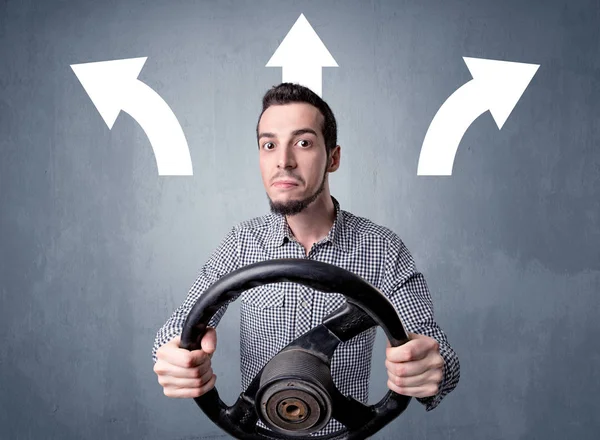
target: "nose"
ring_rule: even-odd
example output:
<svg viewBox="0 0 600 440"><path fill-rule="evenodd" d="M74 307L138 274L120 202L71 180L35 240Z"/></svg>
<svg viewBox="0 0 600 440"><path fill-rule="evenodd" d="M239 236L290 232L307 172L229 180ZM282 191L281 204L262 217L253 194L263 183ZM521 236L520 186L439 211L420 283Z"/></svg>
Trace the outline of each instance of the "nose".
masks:
<svg viewBox="0 0 600 440"><path fill-rule="evenodd" d="M290 168L296 168L296 163L294 155L293 150L290 146L283 144L279 150L278 155L278 167L283 169Z"/></svg>

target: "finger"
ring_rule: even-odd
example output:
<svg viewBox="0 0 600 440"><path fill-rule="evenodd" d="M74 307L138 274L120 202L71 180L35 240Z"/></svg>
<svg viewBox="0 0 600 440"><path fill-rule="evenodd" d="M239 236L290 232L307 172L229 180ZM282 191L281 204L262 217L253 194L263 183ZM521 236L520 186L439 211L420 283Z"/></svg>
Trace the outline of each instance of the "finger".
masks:
<svg viewBox="0 0 600 440"><path fill-rule="evenodd" d="M201 387L202 394L204 394L213 388L215 385L217 377L214 373L212 376L212 378L210 378L207 384Z"/></svg>
<svg viewBox="0 0 600 440"><path fill-rule="evenodd" d="M181 378L169 376L160 376L158 379L159 384L165 388L180 389L198 389L209 382L214 373L211 367L206 371L204 371L201 377L187 378Z"/></svg>
<svg viewBox="0 0 600 440"><path fill-rule="evenodd" d="M212 378L204 385L199 388L191 389L164 388L164 394L169 397L176 398L194 398L199 397L207 392L214 387L216 382L217 376L213 374Z"/></svg>
<svg viewBox="0 0 600 440"><path fill-rule="evenodd" d="M415 387L409 387L399 386L395 385L392 381L388 379L387 383L387 387L391 390L397 393L405 396L409 396L419 398L434 396L438 393L439 389L439 385L431 384Z"/></svg>
<svg viewBox="0 0 600 440"><path fill-rule="evenodd" d="M211 368L210 368L202 375L201 380L201 386L208 383L214 375L213 369Z"/></svg>
<svg viewBox="0 0 600 440"><path fill-rule="evenodd" d="M195 367L183 367L176 365L171 364L164 360L159 359L156 363L154 367L154 372L159 376L167 376L179 378L200 378L205 372L205 371L211 367L211 363L209 362L204 363L199 366Z"/></svg>
<svg viewBox="0 0 600 440"><path fill-rule="evenodd" d="M388 376L388 380L398 387L420 387L430 385L437 385L441 382L442 378L442 373L437 370L429 370L419 375L404 377L394 375L391 371L387 371Z"/></svg>
<svg viewBox="0 0 600 440"><path fill-rule="evenodd" d="M185 368L190 368L202 365L205 362L209 359L208 355L202 350L196 350L192 351L172 346L167 347L163 346L157 352L157 358L165 361L169 364Z"/></svg>
<svg viewBox="0 0 600 440"><path fill-rule="evenodd" d="M201 346L203 351L208 354L211 354L215 352L217 343L216 333L215 329L211 327L207 327L206 332L201 341Z"/></svg>
<svg viewBox="0 0 600 440"><path fill-rule="evenodd" d="M421 339L414 339L400 346L386 348L386 358L394 362L401 362L416 361L424 358L430 349L429 344Z"/></svg>
<svg viewBox="0 0 600 440"><path fill-rule="evenodd" d="M397 362L392 362L386 358L385 363L386 369L396 376L405 377L411 377L420 375L424 373L430 369L429 363L423 360L419 361Z"/></svg>

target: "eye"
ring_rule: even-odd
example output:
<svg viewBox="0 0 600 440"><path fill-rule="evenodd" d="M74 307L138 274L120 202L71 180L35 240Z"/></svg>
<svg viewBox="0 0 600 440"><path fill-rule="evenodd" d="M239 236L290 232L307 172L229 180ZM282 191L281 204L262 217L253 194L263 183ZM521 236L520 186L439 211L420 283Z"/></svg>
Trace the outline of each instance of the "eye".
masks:
<svg viewBox="0 0 600 440"><path fill-rule="evenodd" d="M304 142L308 144L306 145L304 146L307 147L311 145L310 141L304 140L300 140L299 143L302 142Z"/></svg>
<svg viewBox="0 0 600 440"><path fill-rule="evenodd" d="M264 144L263 147L265 149L269 149L268 146L269 145L274 145L270 142L268 142Z"/></svg>

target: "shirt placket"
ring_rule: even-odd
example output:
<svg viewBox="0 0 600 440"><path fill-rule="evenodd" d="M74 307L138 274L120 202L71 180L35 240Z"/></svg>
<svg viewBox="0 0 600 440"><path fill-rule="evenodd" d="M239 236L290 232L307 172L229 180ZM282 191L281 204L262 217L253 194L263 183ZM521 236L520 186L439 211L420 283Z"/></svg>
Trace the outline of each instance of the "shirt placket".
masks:
<svg viewBox="0 0 600 440"><path fill-rule="evenodd" d="M296 304L296 318L295 339L312 329L311 321L312 323L313 303L315 290L305 286L300 287ZM321 243L315 243L307 255L305 254L302 256L306 259L313 259Z"/></svg>
<svg viewBox="0 0 600 440"><path fill-rule="evenodd" d="M299 291L297 304L296 317L296 330L295 338L298 338L311 329L312 313L312 304L313 298L312 289L302 286Z"/></svg>

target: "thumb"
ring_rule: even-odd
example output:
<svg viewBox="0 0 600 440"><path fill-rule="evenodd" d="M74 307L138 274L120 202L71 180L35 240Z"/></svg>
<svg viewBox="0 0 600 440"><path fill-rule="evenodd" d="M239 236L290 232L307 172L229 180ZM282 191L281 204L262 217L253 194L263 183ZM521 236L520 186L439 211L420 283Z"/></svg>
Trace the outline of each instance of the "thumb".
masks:
<svg viewBox="0 0 600 440"><path fill-rule="evenodd" d="M201 348L205 353L210 354L214 353L216 349L217 341L216 330L211 327L207 327L206 332L201 341Z"/></svg>

